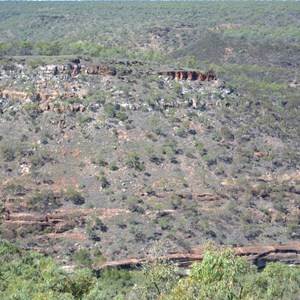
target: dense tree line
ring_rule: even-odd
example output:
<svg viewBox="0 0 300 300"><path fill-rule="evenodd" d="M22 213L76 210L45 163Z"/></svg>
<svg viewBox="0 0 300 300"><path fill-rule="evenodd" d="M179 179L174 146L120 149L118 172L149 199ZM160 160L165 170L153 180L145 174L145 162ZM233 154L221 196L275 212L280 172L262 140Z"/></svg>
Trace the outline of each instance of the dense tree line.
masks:
<svg viewBox="0 0 300 300"><path fill-rule="evenodd" d="M0 42L0 56L48 56L71 55L81 55L95 57L129 59L137 59L149 61L156 61L161 62L167 59L165 55L153 50L143 51L129 49L119 46L104 46L98 43L88 42L80 42L82 41L68 43L60 41L40 41L35 43L30 41L23 41L19 42Z"/></svg>

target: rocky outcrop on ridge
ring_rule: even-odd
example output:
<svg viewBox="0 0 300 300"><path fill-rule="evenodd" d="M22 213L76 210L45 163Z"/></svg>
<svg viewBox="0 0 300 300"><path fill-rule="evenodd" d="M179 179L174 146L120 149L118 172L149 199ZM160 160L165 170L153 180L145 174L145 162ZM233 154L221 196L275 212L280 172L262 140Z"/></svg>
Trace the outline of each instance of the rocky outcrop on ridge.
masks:
<svg viewBox="0 0 300 300"><path fill-rule="evenodd" d="M67 61L58 61L57 63L45 64L38 61L33 67L32 62L24 60L9 60L0 70L0 98L2 102L9 101L14 101L18 102L18 106L26 109L44 112L50 111L59 113L64 112L82 112L89 108L85 100L96 90L114 91L117 98L117 103L123 107L128 108L137 109L138 106L145 107L149 110L153 110L155 106L163 109L185 105L192 106L195 108L204 104L199 103L193 98L183 100L188 103L183 103L182 99L169 101L163 97L152 99L150 104L148 98L134 104L128 102L128 96L122 91L117 91L116 86L121 82L137 84L137 82L141 77L148 78L149 76L164 77L164 81L172 90L172 84L169 80L181 81L182 84L185 80L189 84L204 82L208 82L200 87L197 92L210 88L225 95L231 92L226 91L221 81L217 80L217 76L213 71L201 72L192 70L158 71L152 68L145 69L142 63L137 61L100 61L89 59L78 58ZM186 87L182 89L182 95L186 93ZM139 91L136 90L136 96L139 97ZM190 89L195 89L192 85Z"/></svg>
<svg viewBox="0 0 300 300"><path fill-rule="evenodd" d="M174 70L176 71L163 71L158 74L176 80L184 80L197 81L195 80L202 81L210 81L215 80L217 79L217 75L212 71L208 71L204 73L195 71Z"/></svg>

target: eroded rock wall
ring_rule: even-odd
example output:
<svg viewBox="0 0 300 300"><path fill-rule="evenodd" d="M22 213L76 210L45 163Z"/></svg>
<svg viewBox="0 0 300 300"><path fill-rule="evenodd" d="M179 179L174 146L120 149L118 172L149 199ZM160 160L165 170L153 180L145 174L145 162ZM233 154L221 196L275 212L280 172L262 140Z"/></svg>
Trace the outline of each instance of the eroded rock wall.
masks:
<svg viewBox="0 0 300 300"><path fill-rule="evenodd" d="M276 245L272 246L268 245L257 245L242 247L238 247L234 249L236 255L245 257L249 261L255 264L259 268L263 268L267 263L280 261L289 264L296 265L300 265L300 243L297 241L289 244L281 245ZM201 262L203 258L204 251L200 249L195 249L190 253L177 253L169 254L161 258L170 260L177 263L181 267L186 267L190 266L195 262ZM124 269L132 269L146 261L145 259L137 259L133 258L133 259L124 260L120 261L114 261L108 262L100 268L113 267Z"/></svg>
<svg viewBox="0 0 300 300"><path fill-rule="evenodd" d="M167 71L159 72L159 75L166 77L168 77L174 80L184 80L197 81L195 80L202 81L210 81L215 80L217 79L217 75L212 71L208 71L204 73L195 71L188 71L181 70L177 71Z"/></svg>

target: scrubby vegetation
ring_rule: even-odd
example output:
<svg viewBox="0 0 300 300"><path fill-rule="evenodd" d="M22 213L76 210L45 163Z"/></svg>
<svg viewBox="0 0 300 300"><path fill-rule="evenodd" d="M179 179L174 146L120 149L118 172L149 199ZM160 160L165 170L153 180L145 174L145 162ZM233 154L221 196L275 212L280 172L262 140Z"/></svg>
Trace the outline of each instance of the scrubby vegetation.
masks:
<svg viewBox="0 0 300 300"><path fill-rule="evenodd" d="M188 276L181 277L178 269L174 263L166 261L157 257L153 262L144 264L141 270L131 271L113 269L96 272L89 268L79 268L68 272L58 266L54 259L45 257L37 252L21 250L17 245L6 242L2 242L0 246L0 299L13 300L31 299L35 300L78 299L90 300L101 299L167 299L173 300L192 299L296 299L300 292L300 275L299 268L287 266L281 263L270 263L263 271L259 272L242 258L236 257L230 248L218 249L210 245L206 251L202 263L193 266Z"/></svg>
<svg viewBox="0 0 300 300"><path fill-rule="evenodd" d="M1 26L2 30L0 50L2 54L11 55L68 55L72 54L107 57L112 57L158 61L167 58L170 54L176 57L183 56L187 64L193 67L195 63L207 61L215 63L221 62L225 47L235 48L234 54L226 61L240 64L248 63L253 59L261 63L268 63L281 64L287 57L281 57L281 61L276 61L275 52L287 47L293 55L287 59L296 66L298 57L294 55L298 52L299 42L299 7L295 2L258 3L248 2L244 3L228 1L212 3L202 2L161 3L133 2L126 3L112 2L86 2L78 4L58 3L54 6L47 3L1 3Z"/></svg>
<svg viewBox="0 0 300 300"><path fill-rule="evenodd" d="M0 2L0 237L46 255L23 251L6 243L2 244L3 261L0 298L11 299L172 299L297 299L298 269L272 263L259 272L229 250L209 249L202 264L194 266L188 276L182 277L173 263L159 260L144 266L140 273L114 270L102 271L106 263L145 257L154 242L170 243L169 253L190 253L212 240L218 245L244 246L255 245L295 244L300 238L299 207L300 181L299 160L300 156L299 113L300 10L298 2L158 2L112 2ZM58 265L78 266L71 274L62 270ZM196 80L195 74L212 74L211 80Z"/></svg>

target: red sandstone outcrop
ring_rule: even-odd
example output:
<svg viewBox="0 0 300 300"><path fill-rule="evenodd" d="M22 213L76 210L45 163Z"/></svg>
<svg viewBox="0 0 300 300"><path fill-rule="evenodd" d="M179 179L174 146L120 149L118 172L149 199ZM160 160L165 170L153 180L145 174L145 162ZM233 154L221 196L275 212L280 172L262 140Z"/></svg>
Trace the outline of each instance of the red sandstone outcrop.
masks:
<svg viewBox="0 0 300 300"><path fill-rule="evenodd" d="M51 111L60 113L61 112L68 112L66 111L75 112L83 112L86 110L86 106L82 104L73 104L61 102L44 102L39 105L39 108L43 111Z"/></svg>
<svg viewBox="0 0 300 300"><path fill-rule="evenodd" d="M163 71L158 74L176 80L184 80L197 81L195 80L202 81L209 81L216 80L217 78L216 74L212 71L208 71L204 73L195 71L188 71L181 70L177 71Z"/></svg>
<svg viewBox="0 0 300 300"><path fill-rule="evenodd" d="M74 93L70 93L68 92L61 94L57 91L49 92L40 91L34 98L39 101L39 109L42 111L65 112L67 111L76 112L82 112L86 110L86 106L82 104L71 104L66 102L56 101L62 97L67 98L80 98L83 96L79 91L78 94ZM23 101L26 100L30 100L31 96L26 92L20 91L13 89L4 89L0 94L0 98L5 99L15 100L19 100Z"/></svg>
<svg viewBox="0 0 300 300"><path fill-rule="evenodd" d="M81 99L87 94L87 87L70 78L70 77L74 77L80 74L84 74L88 76L92 75L113 76L117 74L116 68L105 64L101 65L81 66L79 60L73 60L77 63L71 63L63 65L53 65L55 64L41 66L31 74L34 85L32 93L28 91L24 86L22 90L12 87L6 88L4 84L0 86L0 98L11 100L32 100L40 102L38 103L49 102L47 105L42 105L41 109L44 110L62 111L65 109L60 106L59 110L56 106L52 108L50 102L66 98L77 98ZM123 75L127 75L132 73L132 69L125 68L118 70L118 74ZM19 77L19 70L14 69L8 74L5 76L12 76L15 74ZM85 108L79 107L69 106L69 110L74 111L81 111ZM23 74L22 76L27 76Z"/></svg>
<svg viewBox="0 0 300 300"><path fill-rule="evenodd" d="M25 100L30 98L27 92L20 91L13 89L4 89L0 94L0 98L6 99L19 100Z"/></svg>
<svg viewBox="0 0 300 300"><path fill-rule="evenodd" d="M102 219L113 217L122 214L130 213L128 210L120 209L106 209L102 208L96 209L72 208L59 208L50 213L20 212L16 207L9 210L6 204L6 210L4 214L2 222L9 226L10 224L14 228L22 226L23 227L38 226L43 228L47 228L48 232L53 232L51 238L56 238L56 234L66 233L76 228L84 228L86 222L91 214L99 216ZM286 263L296 265L300 264L300 242L296 241L289 244L281 245L257 245L238 247L234 249L236 255L242 256L255 264L260 268L265 266L265 263L279 261ZM203 248L196 248L187 253L170 253L162 258L167 259L177 262L179 266L184 267L190 266L193 262L202 262L204 252ZM132 268L146 261L146 258L134 258L118 261L111 261L104 264L101 268L110 267L116 267L126 269ZM213 195L207 194L202 194L197 196L204 201L210 201ZM163 213L173 213L167 211Z"/></svg>
<svg viewBox="0 0 300 300"><path fill-rule="evenodd" d="M50 228L52 232L56 233L60 233L65 232L76 227L83 227L87 218L92 214L96 214L103 219L112 217L122 213L122 214L130 212L128 210L120 209L80 209L75 208L63 209L64 208L57 209L50 213L24 212L10 211L6 206L6 210L4 214L3 223L9 224L14 225L12 224L18 225L24 227L35 225L39 225L45 228Z"/></svg>
<svg viewBox="0 0 300 300"><path fill-rule="evenodd" d="M261 158L269 155L269 153L267 152L254 152L253 155L255 158Z"/></svg>
<svg viewBox="0 0 300 300"><path fill-rule="evenodd" d="M115 68L110 68L107 66L89 66L91 67L87 67L84 71L86 75L108 75L115 76L117 72Z"/></svg>
<svg viewBox="0 0 300 300"><path fill-rule="evenodd" d="M263 267L266 263L266 262L270 262L279 261L291 264L300 264L300 244L299 240L289 244L272 246L268 245L255 245L235 248L235 253L240 256L243 256L254 263L259 267Z"/></svg>
<svg viewBox="0 0 300 300"><path fill-rule="evenodd" d="M267 245L257 245L241 247L234 248L236 255L242 256L251 262L255 264L260 268L264 267L268 262L274 262L279 261L290 264L296 265L300 265L300 244L299 240L289 244L283 245L265 246ZM201 262L203 258L204 250L202 249L195 249L190 253L177 253L169 254L160 258L170 260L177 263L181 267L187 267L191 265L195 262ZM145 262L147 260L144 258L134 258L130 259L116 261L112 261L108 262L101 266L101 268L114 267L124 269L131 269Z"/></svg>
<svg viewBox="0 0 300 300"><path fill-rule="evenodd" d="M76 76L81 73L83 73L87 75L102 75L106 76L107 75L114 76L118 73L117 72L116 68L107 66L108 65L100 65L82 66L78 63L79 64L56 65L49 65L42 67L40 67L41 72L45 75L51 75L55 76L61 74L67 73L70 76ZM129 70L124 70L120 73L131 73L131 71Z"/></svg>

